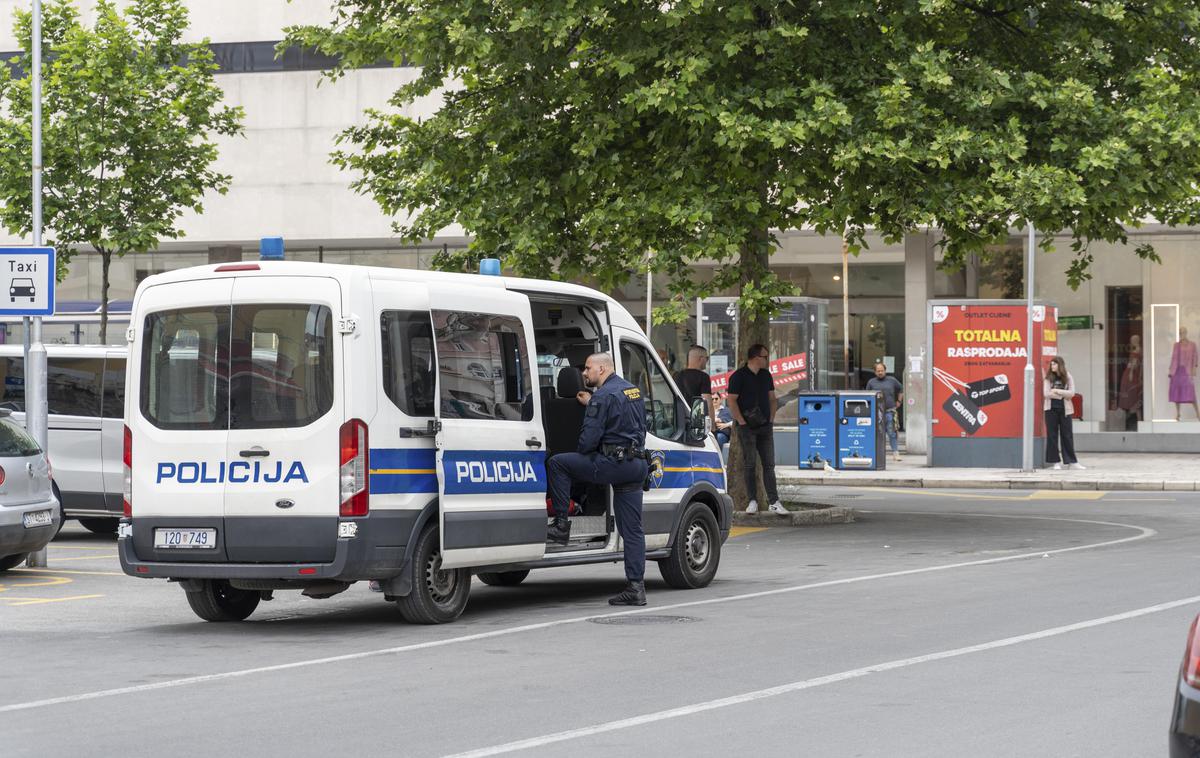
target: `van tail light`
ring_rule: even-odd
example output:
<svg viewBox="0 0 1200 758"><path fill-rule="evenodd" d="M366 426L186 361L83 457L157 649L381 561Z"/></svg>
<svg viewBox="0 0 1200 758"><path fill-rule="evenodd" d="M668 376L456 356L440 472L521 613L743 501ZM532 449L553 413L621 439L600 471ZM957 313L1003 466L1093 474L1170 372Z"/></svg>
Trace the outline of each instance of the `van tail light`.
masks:
<svg viewBox="0 0 1200 758"><path fill-rule="evenodd" d="M1192 623L1190 628L1181 671L1181 679L1190 686L1200 688L1200 629L1198 629L1199 615Z"/></svg>
<svg viewBox="0 0 1200 758"><path fill-rule="evenodd" d="M132 514L131 507L132 477L132 439L131 432L128 426L124 426L123 441L123 517L130 518Z"/></svg>
<svg viewBox="0 0 1200 758"><path fill-rule="evenodd" d="M358 419L351 419L343 424L340 429L340 492L341 498L340 515L344 517L367 516L369 509L369 462L368 429L366 423Z"/></svg>

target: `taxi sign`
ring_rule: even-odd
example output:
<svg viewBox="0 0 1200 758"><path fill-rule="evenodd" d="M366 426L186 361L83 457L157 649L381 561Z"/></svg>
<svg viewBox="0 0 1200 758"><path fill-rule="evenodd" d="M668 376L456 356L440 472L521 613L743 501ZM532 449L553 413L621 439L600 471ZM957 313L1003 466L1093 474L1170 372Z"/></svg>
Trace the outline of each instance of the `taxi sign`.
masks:
<svg viewBox="0 0 1200 758"><path fill-rule="evenodd" d="M54 247L0 247L0 315L21 316L48 316L54 313L54 297L56 256Z"/></svg>

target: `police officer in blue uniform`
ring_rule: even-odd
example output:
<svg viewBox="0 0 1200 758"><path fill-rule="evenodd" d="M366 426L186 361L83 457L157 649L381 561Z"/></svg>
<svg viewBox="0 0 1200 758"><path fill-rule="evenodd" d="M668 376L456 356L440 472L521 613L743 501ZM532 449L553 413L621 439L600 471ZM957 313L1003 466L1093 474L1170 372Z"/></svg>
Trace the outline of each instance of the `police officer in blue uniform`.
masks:
<svg viewBox="0 0 1200 758"><path fill-rule="evenodd" d="M644 583L645 559L645 539L642 522L642 486L647 474L647 463L643 455L646 433L645 405L639 389L616 374L613 356L598 352L587 359L583 373L585 385L595 389L593 393L584 391L577 394L577 399L586 409L577 452L554 455L548 463L549 487L555 518L548 530L548 540L565 543L569 540L570 526L568 512L572 483L613 485L614 505L617 529L624 543L624 563L628 586L608 602L612 605L646 606Z"/></svg>

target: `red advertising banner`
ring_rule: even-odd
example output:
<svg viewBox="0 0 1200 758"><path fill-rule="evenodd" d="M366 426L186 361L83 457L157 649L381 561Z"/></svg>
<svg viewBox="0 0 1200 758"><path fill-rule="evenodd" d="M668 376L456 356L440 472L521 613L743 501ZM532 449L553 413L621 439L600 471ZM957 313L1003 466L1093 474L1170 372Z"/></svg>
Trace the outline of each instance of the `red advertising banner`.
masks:
<svg viewBox="0 0 1200 758"><path fill-rule="evenodd" d="M769 370L777 390L782 386L795 382L806 380L808 376L806 354L802 353L784 357L771 361L769 365ZM731 371L710 376L713 394L723 394L727 391L729 379L733 372Z"/></svg>
<svg viewBox="0 0 1200 758"><path fill-rule="evenodd" d="M934 437L1020 438L1022 433L1027 314L1025 305L989 304L965 304L961 305L934 305L932 317L932 378L933 401L931 411ZM1034 306L1034 365L1036 372L1034 408L1034 435L1044 435L1041 379L1050 358L1056 354L1057 335L1056 308Z"/></svg>

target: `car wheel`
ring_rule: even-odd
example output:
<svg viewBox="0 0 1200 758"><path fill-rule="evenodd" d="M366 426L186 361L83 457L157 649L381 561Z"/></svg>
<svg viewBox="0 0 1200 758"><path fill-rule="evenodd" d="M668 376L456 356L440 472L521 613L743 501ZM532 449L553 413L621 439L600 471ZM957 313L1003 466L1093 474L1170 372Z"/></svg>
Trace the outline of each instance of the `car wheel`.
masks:
<svg viewBox="0 0 1200 758"><path fill-rule="evenodd" d="M450 622L458 618L466 607L470 592L471 574L468 569L442 569L439 536L436 526L430 523L420 534L408 569L411 573L412 589L408 595L397 598L396 602L399 612L406 621L417 624L437 624Z"/></svg>
<svg viewBox="0 0 1200 758"><path fill-rule="evenodd" d="M111 535L117 532L119 521L115 518L80 518L79 521L85 528L94 533L100 535Z"/></svg>
<svg viewBox="0 0 1200 758"><path fill-rule="evenodd" d="M710 509L704 503L692 502L686 508L673 544L670 556L659 561L660 573L668 585L677 589L695 589L707 586L715 576L720 561L721 541L718 522Z"/></svg>
<svg viewBox="0 0 1200 758"><path fill-rule="evenodd" d="M197 591L187 591L186 596L191 609L203 620L213 622L243 621L250 616L259 604L261 597L259 591L243 590L231 586L227 580L201 580L202 588Z"/></svg>
<svg viewBox="0 0 1200 758"><path fill-rule="evenodd" d="M480 580L484 583L491 586L518 586L529 574L530 570L522 570L518 571L496 572L482 572L477 575Z"/></svg>
<svg viewBox="0 0 1200 758"><path fill-rule="evenodd" d="M21 564L26 559L27 555L26 553L18 554L0 557L0 572L7 571Z"/></svg>

